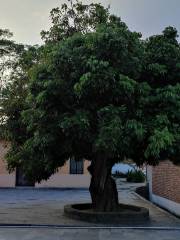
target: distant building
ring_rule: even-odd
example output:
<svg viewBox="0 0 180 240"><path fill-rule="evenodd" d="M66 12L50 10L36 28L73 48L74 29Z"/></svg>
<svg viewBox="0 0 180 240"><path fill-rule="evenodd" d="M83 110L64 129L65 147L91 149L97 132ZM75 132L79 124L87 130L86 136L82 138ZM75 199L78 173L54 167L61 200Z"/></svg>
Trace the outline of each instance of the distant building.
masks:
<svg viewBox="0 0 180 240"><path fill-rule="evenodd" d="M74 159L68 160L64 166L60 168L58 172L50 177L50 179L46 181L42 181L40 184L36 183L34 184L26 180L21 169L16 169L16 171L10 174L8 173L6 165L7 165L5 159L5 155L8 151L9 145L8 143L4 141L0 141L0 187L12 187L29 186L42 187L46 187L75 188L84 188L89 187L90 181L90 176L88 172L87 167L89 166L90 162L86 160L84 160L77 162Z"/></svg>
<svg viewBox="0 0 180 240"><path fill-rule="evenodd" d="M175 166L172 162L168 161L162 161L158 166L154 167L152 167L148 166L147 171L147 177L149 185L149 188L150 200L160 206L168 210L178 216L180 216L180 166Z"/></svg>

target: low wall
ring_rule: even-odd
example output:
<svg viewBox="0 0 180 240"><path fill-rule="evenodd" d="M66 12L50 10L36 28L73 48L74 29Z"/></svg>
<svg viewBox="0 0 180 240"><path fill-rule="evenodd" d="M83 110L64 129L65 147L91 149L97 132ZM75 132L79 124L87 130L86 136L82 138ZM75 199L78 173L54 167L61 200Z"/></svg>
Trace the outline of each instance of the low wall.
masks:
<svg viewBox="0 0 180 240"><path fill-rule="evenodd" d="M151 201L155 203L161 207L165 208L166 209L177 216L179 216L180 218L180 204L179 204L175 202L162 197L160 197L154 194L151 194Z"/></svg>

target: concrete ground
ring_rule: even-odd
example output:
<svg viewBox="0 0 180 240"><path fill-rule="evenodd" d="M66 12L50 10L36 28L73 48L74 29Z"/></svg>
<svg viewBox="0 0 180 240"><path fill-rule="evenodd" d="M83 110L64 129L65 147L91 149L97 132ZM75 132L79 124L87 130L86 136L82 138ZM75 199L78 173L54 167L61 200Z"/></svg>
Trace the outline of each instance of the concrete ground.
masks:
<svg viewBox="0 0 180 240"><path fill-rule="evenodd" d="M48 189L0 189L0 225L7 224L34 224L41 225L45 224L52 225L75 226L78 228L76 229L65 229L61 228L57 229L49 228L0 228L0 240L12 240L45 239L51 240L58 239L88 239L121 239L125 240L136 239L140 240L145 239L169 240L180 239L180 220L169 213L157 207L151 203L139 197L134 191L136 187L143 184L132 184L127 183L122 180L117 180L117 183L119 195L119 201L123 203L146 207L150 212L150 220L140 224L134 224L133 226L125 225L119 225L119 227L139 227L152 228L161 227L158 229L98 229L88 229L88 227L96 226L100 225L69 219L63 215L63 206L66 204L81 202L90 202L90 196L88 190L80 190L74 189L70 190ZM176 228L176 230L165 230L165 228ZM80 229L77 227L83 227L87 227L87 229ZM163 230L159 229L163 226Z"/></svg>
<svg viewBox="0 0 180 240"><path fill-rule="evenodd" d="M0 240L86 240L123 240L180 240L180 231L168 231L136 230L93 230L89 229L83 230L76 229L78 230L50 229L0 229Z"/></svg>

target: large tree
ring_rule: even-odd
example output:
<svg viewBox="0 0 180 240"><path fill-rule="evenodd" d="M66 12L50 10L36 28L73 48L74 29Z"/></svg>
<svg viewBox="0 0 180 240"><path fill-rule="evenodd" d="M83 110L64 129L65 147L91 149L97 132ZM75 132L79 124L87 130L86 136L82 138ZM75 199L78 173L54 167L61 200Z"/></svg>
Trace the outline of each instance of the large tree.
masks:
<svg viewBox="0 0 180 240"><path fill-rule="evenodd" d="M7 155L7 159L10 165L11 163L11 159L13 159L12 163L13 167L20 167L20 160L15 165L15 159L17 159L22 146L27 138L28 138L28 134L26 130L26 127L22 121L21 112L27 108L28 104L25 100L27 96L27 88L29 79L28 75L28 71L32 65L37 62L38 51L38 47L34 45L34 47L16 43L10 38L14 35L10 31L6 29L2 29L0 32L0 138L8 141L11 143L11 147Z"/></svg>
<svg viewBox="0 0 180 240"><path fill-rule="evenodd" d="M145 52L144 65L141 80L146 80L151 87L152 88L151 93L148 99L148 107L144 111L147 115L146 117L149 137L146 145L148 146L146 150L145 155L150 164L153 160L155 165L158 163L160 159L168 159L173 160L174 163L180 163L180 88L180 45L178 41L178 34L176 29L172 27L166 27L162 33L163 34L152 36L144 42Z"/></svg>
<svg viewBox="0 0 180 240"><path fill-rule="evenodd" d="M26 99L27 109L21 112L21 119L25 125L28 136L17 155L9 161L9 168L12 169L20 163L24 171L29 178L39 182L43 179L47 179L54 173L71 157L75 157L76 160L84 158L91 160L89 171L92 177L90 186L93 208L98 211L115 211L118 206L118 196L115 183L111 175L111 169L113 164L126 158L131 158L139 165L145 163L156 164L162 159L168 158L178 163L180 135L180 117L179 108L180 104L178 76L179 76L180 48L177 39L176 29L168 28L160 35L152 37L145 41L141 40L141 35L135 32L131 32L126 25L118 18L110 15L106 9L99 5L95 5L94 12L98 16L96 9L106 16L103 21L99 21L91 27L83 20L85 16L91 16L89 10L73 27L74 31L66 31L71 28L72 18L77 19L78 14L75 14L79 6L85 6L78 3L72 6L72 15L70 11L66 16L70 21L64 21L59 8L55 12L53 26L49 32L45 33L46 41L43 52L34 66L29 72L28 95ZM67 6L62 7L66 14ZM79 22L82 23L83 28L79 28ZM86 11L89 7L80 8Z"/></svg>
<svg viewBox="0 0 180 240"><path fill-rule="evenodd" d="M21 159L24 159L24 169L30 177L37 181L48 178L53 173L71 157L80 158L85 158L91 160L91 165L89 168L92 178L90 189L94 208L100 210L114 210L117 208L118 200L115 183L111 176L111 169L114 163L132 155L134 148L128 148L133 142L142 140L144 132L140 114L141 109L144 104L143 101L148 95L150 89L146 83L138 83L142 67L142 62L143 48L142 48L139 34L129 31L125 24L105 24L98 28L95 33L82 34L78 34L56 45L52 50L48 57L41 59L41 63L32 69L31 74L30 94L28 99L31 103L31 108L23 112L24 120L30 132L33 132L33 136L25 143Z"/></svg>
<svg viewBox="0 0 180 240"><path fill-rule="evenodd" d="M10 39L13 35L9 30L5 29L0 29L0 120L1 138L3 134L3 132L7 118L7 110L5 114L4 110L4 106L8 106L6 107L9 108L8 100L6 99L10 99L13 95L9 96L9 94L6 94L8 89L10 89L9 86L14 82L15 76L16 74L14 70L17 69L19 64L17 64L19 58L24 50L24 46L20 44L16 44L15 42Z"/></svg>

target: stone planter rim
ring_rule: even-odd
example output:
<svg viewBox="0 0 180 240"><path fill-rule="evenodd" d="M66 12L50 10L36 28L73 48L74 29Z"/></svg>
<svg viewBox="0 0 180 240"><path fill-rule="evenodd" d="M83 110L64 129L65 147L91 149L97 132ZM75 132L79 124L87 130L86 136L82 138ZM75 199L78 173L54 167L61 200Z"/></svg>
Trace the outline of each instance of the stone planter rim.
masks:
<svg viewBox="0 0 180 240"><path fill-rule="evenodd" d="M89 211L91 204L89 203L75 203L77 204L67 205L64 208L64 212L65 216L66 216L73 219L80 220L88 222L101 223L111 223L109 224L116 223L121 223L119 224L126 223L136 223L144 221L149 219L149 210L143 207L136 206L124 204L119 204L120 207L124 207L122 208L128 211L108 212L97 212ZM78 209L78 207L81 207L85 209ZM87 209L84 208L88 207L87 208Z"/></svg>

